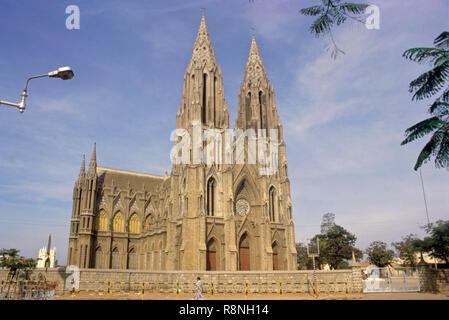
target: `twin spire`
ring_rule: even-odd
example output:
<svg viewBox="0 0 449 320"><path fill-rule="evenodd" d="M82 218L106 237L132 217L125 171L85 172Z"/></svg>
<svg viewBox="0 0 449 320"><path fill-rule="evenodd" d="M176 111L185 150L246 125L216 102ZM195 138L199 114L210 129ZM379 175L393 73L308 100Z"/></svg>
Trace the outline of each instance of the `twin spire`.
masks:
<svg viewBox="0 0 449 320"><path fill-rule="evenodd" d="M216 64L216 60L213 46L210 37L205 19L204 13L203 13L197 35L194 45L192 54L191 63L196 66L201 66L207 63L212 64ZM245 71L245 80L246 80L252 77L266 76L266 72L256 41L254 34L253 34L249 53Z"/></svg>
<svg viewBox="0 0 449 320"><path fill-rule="evenodd" d="M90 178L96 175L97 168L96 153L96 143L94 142L93 150L92 153L91 157L87 174ZM85 165L85 156L83 153L83 156L79 174L78 181L79 182L86 176Z"/></svg>

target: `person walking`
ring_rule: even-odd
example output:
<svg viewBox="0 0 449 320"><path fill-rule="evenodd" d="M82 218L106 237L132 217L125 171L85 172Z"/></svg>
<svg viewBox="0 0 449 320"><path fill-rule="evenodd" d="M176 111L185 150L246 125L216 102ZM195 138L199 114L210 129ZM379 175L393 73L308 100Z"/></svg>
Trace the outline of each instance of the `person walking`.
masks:
<svg viewBox="0 0 449 320"><path fill-rule="evenodd" d="M196 288L194 298L194 300L204 300L204 298L202 294L202 285L200 277L197 277L197 282L195 284Z"/></svg>

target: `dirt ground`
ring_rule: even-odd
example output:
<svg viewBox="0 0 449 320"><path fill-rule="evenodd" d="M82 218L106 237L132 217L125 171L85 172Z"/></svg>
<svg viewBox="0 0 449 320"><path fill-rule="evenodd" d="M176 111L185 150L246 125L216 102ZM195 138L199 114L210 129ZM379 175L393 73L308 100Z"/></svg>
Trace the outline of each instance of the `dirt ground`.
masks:
<svg viewBox="0 0 449 320"><path fill-rule="evenodd" d="M204 300L293 300L449 300L449 294L414 293L380 293L358 294L321 294L317 297L307 294L283 294L281 298L279 294L249 294L247 297L243 294L215 294L213 297L209 294L204 294ZM55 296L55 300L131 300L142 300L142 295L139 293L113 293L108 296L104 293L78 293L73 296L69 294ZM166 293L149 293L144 295L143 300L193 300L193 293L181 293L178 298L176 294Z"/></svg>

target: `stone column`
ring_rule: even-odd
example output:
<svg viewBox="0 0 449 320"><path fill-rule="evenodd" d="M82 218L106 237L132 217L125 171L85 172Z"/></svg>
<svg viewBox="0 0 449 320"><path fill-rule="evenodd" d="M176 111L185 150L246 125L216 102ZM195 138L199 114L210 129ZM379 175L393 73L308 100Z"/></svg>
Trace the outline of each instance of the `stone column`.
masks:
<svg viewBox="0 0 449 320"><path fill-rule="evenodd" d="M348 288L350 293L361 293L363 292L364 284L361 272L361 268L359 264L357 262L353 262L350 267L352 272L351 277L351 281L352 282L348 283Z"/></svg>
<svg viewBox="0 0 449 320"><path fill-rule="evenodd" d="M424 260L421 255L421 260L418 265L418 272L420 288L420 292L434 292L434 293L438 291L436 284L436 274L435 270L431 269L430 265L424 261Z"/></svg>

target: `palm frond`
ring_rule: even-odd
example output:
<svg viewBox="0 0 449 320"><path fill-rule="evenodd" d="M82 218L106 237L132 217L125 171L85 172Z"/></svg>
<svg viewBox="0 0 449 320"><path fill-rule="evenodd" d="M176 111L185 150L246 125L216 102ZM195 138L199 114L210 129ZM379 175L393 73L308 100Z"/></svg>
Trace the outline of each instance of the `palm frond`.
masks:
<svg viewBox="0 0 449 320"><path fill-rule="evenodd" d="M400 145L404 145L424 136L431 132L436 130L442 127L446 123L438 117L431 117L416 124L406 130L405 133L408 137L402 141Z"/></svg>
<svg viewBox="0 0 449 320"><path fill-rule="evenodd" d="M421 100L425 98L428 98L435 94L443 88L449 76L449 63L444 63L440 65L435 67L429 71L422 74L417 78L410 83L409 88L409 92L415 92L411 100Z"/></svg>
<svg viewBox="0 0 449 320"><path fill-rule="evenodd" d="M449 87L447 87L443 92L430 106L428 110L429 114L441 113L447 110L449 110Z"/></svg>
<svg viewBox="0 0 449 320"><path fill-rule="evenodd" d="M338 5L338 8L342 10L345 13L350 13L360 15L358 14L363 14L365 9L369 6L369 4L351 3L342 3Z"/></svg>
<svg viewBox="0 0 449 320"><path fill-rule="evenodd" d="M444 132L443 130L441 141L439 145L439 150L435 157L435 166L438 168L445 168L443 167L449 168L449 125Z"/></svg>
<svg viewBox="0 0 449 320"><path fill-rule="evenodd" d="M438 48L449 48L449 31L443 31L434 41L434 45Z"/></svg>
<svg viewBox="0 0 449 320"><path fill-rule="evenodd" d="M324 15L323 15L316 19L314 23L310 26L309 31L317 37L322 34L328 33L331 29L332 26L334 22L329 16L328 14Z"/></svg>
<svg viewBox="0 0 449 320"><path fill-rule="evenodd" d="M434 133L434 134L430 140L424 147L420 153L417 160L415 165L414 168L415 171L419 169L422 165L422 164L428 162L431 156L431 155L437 153L438 147L442 139L442 133L438 131Z"/></svg>
<svg viewBox="0 0 449 320"><path fill-rule="evenodd" d="M449 51L442 49L438 48L418 47L416 48L412 48L405 51L402 56L407 59L413 61L420 63L425 62L432 62L432 63L436 60L440 59L442 57L449 57Z"/></svg>
<svg viewBox="0 0 449 320"><path fill-rule="evenodd" d="M315 5L307 8L300 9L300 11L299 12L304 15L312 16L316 16L321 14L325 12L325 8L323 6L319 5Z"/></svg>

